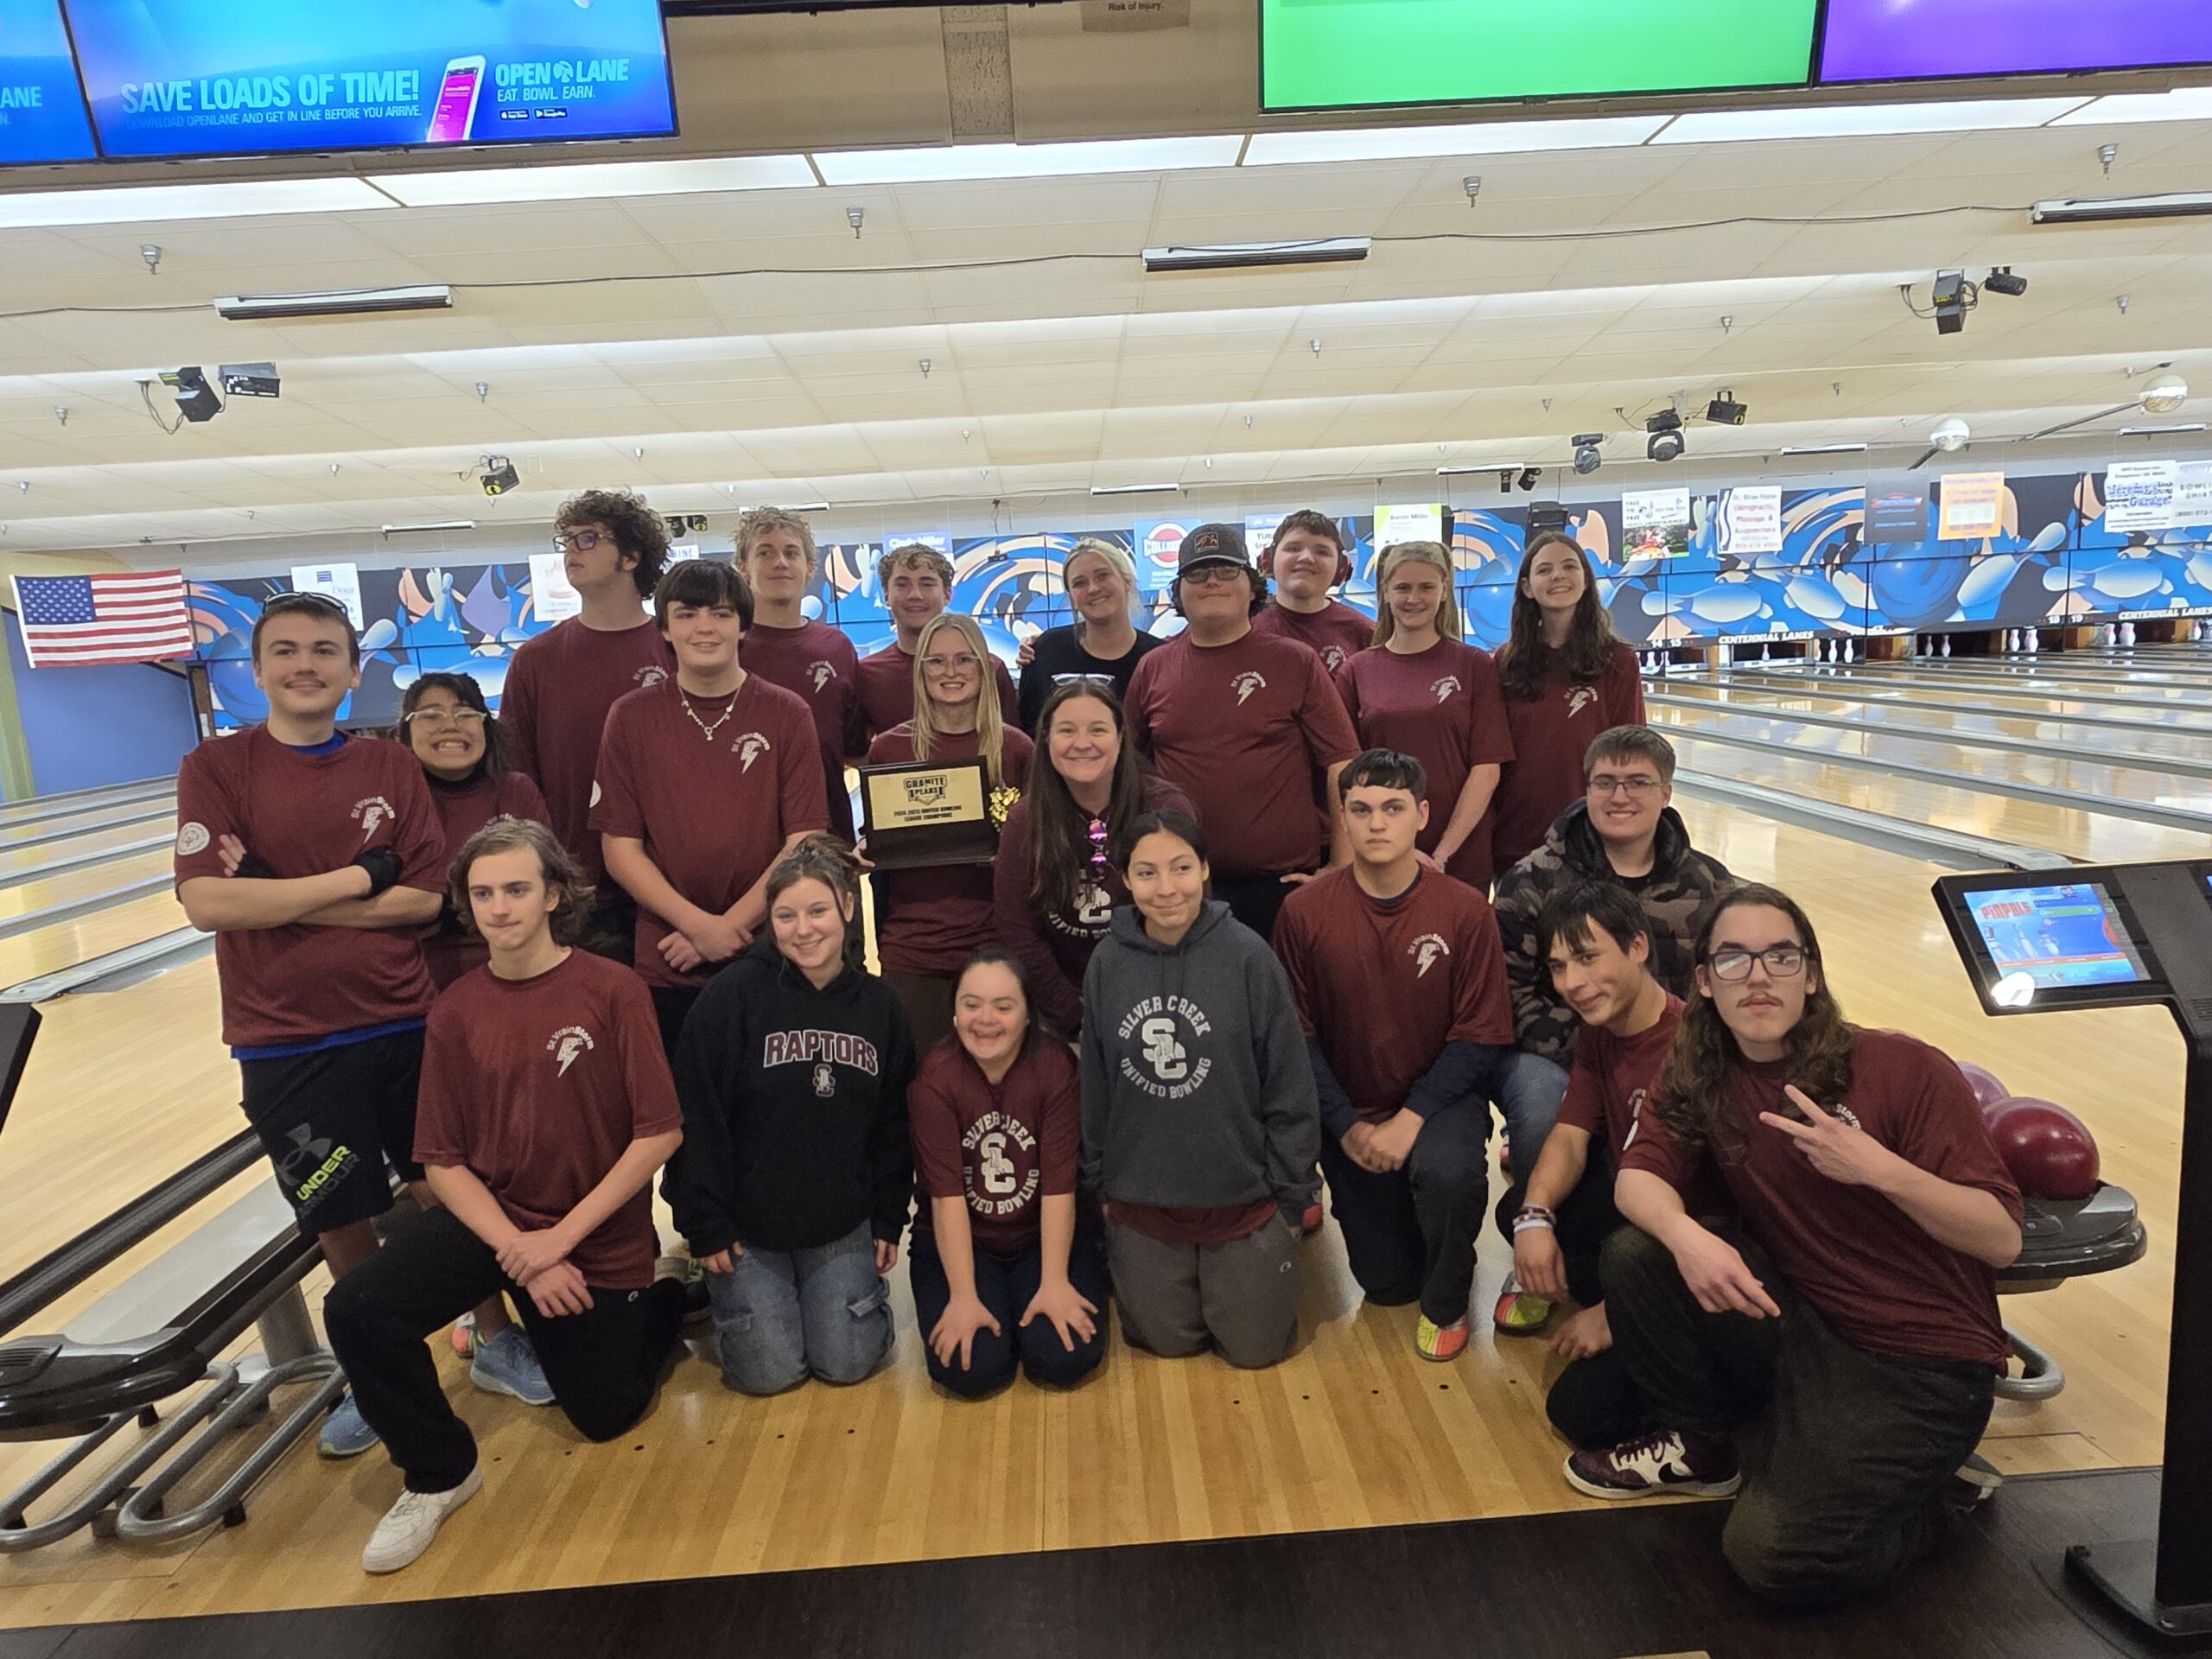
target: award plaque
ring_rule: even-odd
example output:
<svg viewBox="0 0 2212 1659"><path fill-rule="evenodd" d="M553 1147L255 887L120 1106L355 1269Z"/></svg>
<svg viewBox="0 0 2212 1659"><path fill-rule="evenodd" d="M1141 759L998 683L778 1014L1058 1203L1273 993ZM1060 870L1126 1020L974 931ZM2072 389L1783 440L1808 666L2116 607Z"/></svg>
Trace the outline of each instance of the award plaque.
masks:
<svg viewBox="0 0 2212 1659"><path fill-rule="evenodd" d="M858 769L867 858L880 870L988 862L997 853L998 834L990 819L988 772L983 759L973 759L866 766Z"/></svg>

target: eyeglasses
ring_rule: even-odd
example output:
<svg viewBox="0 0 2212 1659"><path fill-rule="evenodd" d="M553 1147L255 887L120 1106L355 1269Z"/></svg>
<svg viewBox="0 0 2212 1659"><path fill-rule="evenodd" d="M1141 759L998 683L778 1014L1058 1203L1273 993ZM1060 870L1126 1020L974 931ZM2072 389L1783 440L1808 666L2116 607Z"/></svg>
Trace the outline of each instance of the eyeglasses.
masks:
<svg viewBox="0 0 2212 1659"><path fill-rule="evenodd" d="M602 532L593 528L570 531L558 532L553 537L553 544L556 550L590 551L596 548L602 538Z"/></svg>
<svg viewBox="0 0 2212 1659"><path fill-rule="evenodd" d="M1779 979L1796 976L1805 965L1806 955L1801 945L1785 943L1755 951L1731 949L1714 953L1708 960L1707 968L1715 979L1737 982L1749 978L1754 963L1763 963L1770 976Z"/></svg>
<svg viewBox="0 0 2212 1659"><path fill-rule="evenodd" d="M430 728L441 723L452 723L465 729L480 727L487 717L483 711L465 706L457 708L434 707L417 709L404 716L410 728Z"/></svg>
<svg viewBox="0 0 2212 1659"><path fill-rule="evenodd" d="M921 658L921 665L925 672L941 675L973 671L980 666L980 660L974 655L963 652L949 658L932 656Z"/></svg>
<svg viewBox="0 0 2212 1659"><path fill-rule="evenodd" d="M1194 567L1181 572L1179 580L1187 584L1204 587L1225 585L1240 576L1249 575L1249 567L1235 563L1214 563Z"/></svg>
<svg viewBox="0 0 2212 1659"><path fill-rule="evenodd" d="M1634 800L1641 800L1663 786L1661 779L1646 776L1618 777L1611 775L1593 775L1587 779L1587 794L1598 797L1607 797L1618 792L1624 792Z"/></svg>

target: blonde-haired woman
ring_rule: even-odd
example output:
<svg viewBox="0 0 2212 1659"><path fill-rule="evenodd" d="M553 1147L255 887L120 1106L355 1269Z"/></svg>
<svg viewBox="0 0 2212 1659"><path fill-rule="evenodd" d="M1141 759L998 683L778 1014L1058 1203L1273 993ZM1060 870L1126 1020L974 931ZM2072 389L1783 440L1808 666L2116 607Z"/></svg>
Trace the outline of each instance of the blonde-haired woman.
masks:
<svg viewBox="0 0 2212 1659"><path fill-rule="evenodd" d="M1124 695L1139 661L1163 641L1138 626L1141 610L1137 577L1130 555L1111 542L1085 537L1063 558L1061 581L1077 620L1065 626L1046 630L1024 644L1020 655L1019 703L1023 730L1036 735L1042 709L1058 685L1076 678L1103 679L1119 698Z"/></svg>
<svg viewBox="0 0 2212 1659"><path fill-rule="evenodd" d="M1001 823L1026 782L1033 746L1027 735L1003 720L996 696L988 695L992 659L978 625L966 615L944 612L923 626L915 647L913 718L877 736L868 751L867 765L902 765L981 757L984 760L994 823ZM961 966L993 935L994 890L992 867L988 862L881 872L875 882L877 949L881 971L899 998L918 1054L950 1033L954 985Z"/></svg>
<svg viewBox="0 0 2212 1659"><path fill-rule="evenodd" d="M1453 876L1486 891L1492 870L1492 803L1503 767L1515 754L1497 671L1490 654L1463 643L1451 554L1438 542L1393 543L1380 561L1378 622L1374 646L1351 658L1338 675L1339 688L1363 746L1413 754L1427 772L1430 799L1439 804L1417 841L1418 849Z"/></svg>

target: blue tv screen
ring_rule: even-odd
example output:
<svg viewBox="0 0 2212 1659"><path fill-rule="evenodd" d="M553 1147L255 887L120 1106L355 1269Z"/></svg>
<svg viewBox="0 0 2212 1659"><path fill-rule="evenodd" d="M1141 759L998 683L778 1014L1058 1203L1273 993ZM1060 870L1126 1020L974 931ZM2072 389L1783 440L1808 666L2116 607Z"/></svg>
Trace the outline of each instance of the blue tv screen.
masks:
<svg viewBox="0 0 2212 1659"><path fill-rule="evenodd" d="M71 54L68 36L56 0L0 0L0 165L90 160L97 154Z"/></svg>
<svg viewBox="0 0 2212 1659"><path fill-rule="evenodd" d="M98 140L105 156L118 159L531 143L671 136L677 128L664 36L657 0L64 0Z"/></svg>
<svg viewBox="0 0 2212 1659"><path fill-rule="evenodd" d="M1900 80L2164 67L2212 62L2212 6L2204 0L1828 0L1819 76L1822 82Z"/></svg>

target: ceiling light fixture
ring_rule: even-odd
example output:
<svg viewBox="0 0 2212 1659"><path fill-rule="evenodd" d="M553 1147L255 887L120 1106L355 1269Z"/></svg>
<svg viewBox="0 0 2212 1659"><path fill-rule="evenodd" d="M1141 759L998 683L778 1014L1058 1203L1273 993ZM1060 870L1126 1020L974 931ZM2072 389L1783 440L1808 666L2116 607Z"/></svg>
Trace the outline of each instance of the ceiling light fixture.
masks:
<svg viewBox="0 0 2212 1659"><path fill-rule="evenodd" d="M1484 123L1465 124L1268 132L1254 135L1245 149L1243 165L1249 167L1633 147L1644 143L1666 125L1666 116L1629 116L1591 118Z"/></svg>
<svg viewBox="0 0 2212 1659"><path fill-rule="evenodd" d="M1654 145L1807 138L1828 138L1954 131L2009 130L2040 127L2080 109L2088 100L2078 95L2057 98L1845 105L1775 106L1763 109L1684 113L1652 139Z"/></svg>
<svg viewBox="0 0 2212 1659"><path fill-rule="evenodd" d="M1364 236L1287 241L1154 247L1143 250L1142 257L1147 272L1194 271L1360 262L1370 257L1371 239Z"/></svg>
<svg viewBox="0 0 2212 1659"><path fill-rule="evenodd" d="M604 199L816 187L816 177L803 156L797 155L696 158L485 168L436 169L370 175L367 181L404 206L429 207L546 200Z"/></svg>
<svg viewBox="0 0 2212 1659"><path fill-rule="evenodd" d="M1173 482L1161 482L1106 486L1092 486L1090 492L1093 497L1105 497L1173 493L1179 491L1179 485Z"/></svg>
<svg viewBox="0 0 2212 1659"><path fill-rule="evenodd" d="M2193 423L2156 426L2132 426L2120 429L2118 435L2124 438L2151 438L2203 433L2208 429L2205 423Z"/></svg>
<svg viewBox="0 0 2212 1659"><path fill-rule="evenodd" d="M1656 462L1667 463L1680 458L1686 451L1686 441L1682 433L1682 417L1677 411L1669 409L1651 416L1644 423L1648 435L1647 458Z"/></svg>
<svg viewBox="0 0 2212 1659"><path fill-rule="evenodd" d="M219 315L229 321L247 321L364 315L452 308L454 290L447 284L423 284L375 289L219 297L212 302Z"/></svg>
<svg viewBox="0 0 2212 1659"><path fill-rule="evenodd" d="M2125 220L2212 215L2212 192L2185 192L2113 198L2058 198L2037 202L2031 210L2031 222L2037 225L2069 225L2105 223Z"/></svg>
<svg viewBox="0 0 2212 1659"><path fill-rule="evenodd" d="M1246 140L1241 133L1199 137L1154 137L1063 143L931 145L868 151L814 150L811 157L824 183L832 187L958 181L977 181L1235 167Z"/></svg>
<svg viewBox="0 0 2212 1659"><path fill-rule="evenodd" d="M1732 390L1723 389L1707 408L1706 417L1709 423L1739 427L1746 423L1749 413L1748 406L1735 402Z"/></svg>
<svg viewBox="0 0 2212 1659"><path fill-rule="evenodd" d="M1980 286L1986 291L2009 297L2024 296L2028 289L2028 279L2015 274L2010 266L1995 267Z"/></svg>
<svg viewBox="0 0 2212 1659"><path fill-rule="evenodd" d="M1533 493L1540 479L1539 470L1532 466L1522 469L1516 480L1518 488L1524 493Z"/></svg>
<svg viewBox="0 0 2212 1659"><path fill-rule="evenodd" d="M2139 396L2139 403L2145 411L2154 414L2170 414L2180 409L2189 397L2189 388L2185 380L2177 374L2162 373L2152 381Z"/></svg>
<svg viewBox="0 0 2212 1659"><path fill-rule="evenodd" d="M1817 446L1787 446L1778 452L1784 458L1814 457L1867 453L1870 446L1865 442L1847 442Z"/></svg>
<svg viewBox="0 0 2212 1659"><path fill-rule="evenodd" d="M405 524L385 524L381 527L381 533L385 536L445 532L470 531L477 527L474 520L454 520L433 523Z"/></svg>

